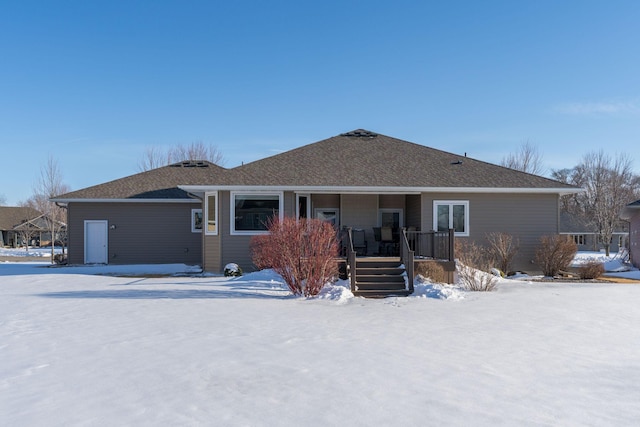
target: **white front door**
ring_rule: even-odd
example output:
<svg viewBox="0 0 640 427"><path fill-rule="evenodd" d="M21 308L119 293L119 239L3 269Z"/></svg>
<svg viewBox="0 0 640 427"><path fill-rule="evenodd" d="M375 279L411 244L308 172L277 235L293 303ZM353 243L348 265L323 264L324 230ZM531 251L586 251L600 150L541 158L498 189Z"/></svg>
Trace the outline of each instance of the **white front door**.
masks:
<svg viewBox="0 0 640 427"><path fill-rule="evenodd" d="M86 220L84 223L84 240L85 244L84 253L85 264L95 264L99 263L103 264L107 264L108 258L108 250L107 246L108 240L108 222L105 220Z"/></svg>

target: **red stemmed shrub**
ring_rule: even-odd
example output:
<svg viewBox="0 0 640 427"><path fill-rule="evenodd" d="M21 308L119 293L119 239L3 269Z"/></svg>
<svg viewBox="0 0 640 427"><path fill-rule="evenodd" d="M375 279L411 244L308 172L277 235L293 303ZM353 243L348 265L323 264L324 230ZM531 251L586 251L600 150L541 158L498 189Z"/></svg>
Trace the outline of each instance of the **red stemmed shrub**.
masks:
<svg viewBox="0 0 640 427"><path fill-rule="evenodd" d="M334 279L338 274L337 258L339 245L335 230L329 223L316 219L297 219L290 217L286 217L282 220L275 218L269 221L267 225L269 235L254 236L251 241L252 259L257 268L271 268L282 276L292 293L296 295L316 296L327 282Z"/></svg>

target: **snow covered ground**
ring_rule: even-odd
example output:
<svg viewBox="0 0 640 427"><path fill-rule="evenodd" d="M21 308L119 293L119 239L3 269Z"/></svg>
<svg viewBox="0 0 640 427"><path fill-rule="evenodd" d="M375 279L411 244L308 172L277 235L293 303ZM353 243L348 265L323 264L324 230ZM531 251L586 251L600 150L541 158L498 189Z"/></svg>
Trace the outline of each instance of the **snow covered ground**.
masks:
<svg viewBox="0 0 640 427"><path fill-rule="evenodd" d="M51 247L45 247L41 248L35 247L23 248L8 248L0 247L0 256L21 257L44 257L51 258ZM61 253L62 249L59 247L54 247L54 253Z"/></svg>
<svg viewBox="0 0 640 427"><path fill-rule="evenodd" d="M343 282L329 288L317 299L292 298L278 276L268 271L232 278L192 275L194 268L178 264L161 266L50 267L48 263L0 263L0 426L217 425L440 425L564 425L637 425L640 412L640 285L544 283L502 279L494 293L465 293L456 288L437 284L418 284L415 295L407 298L367 299L353 297ZM138 275L165 273L172 276L144 278Z"/></svg>

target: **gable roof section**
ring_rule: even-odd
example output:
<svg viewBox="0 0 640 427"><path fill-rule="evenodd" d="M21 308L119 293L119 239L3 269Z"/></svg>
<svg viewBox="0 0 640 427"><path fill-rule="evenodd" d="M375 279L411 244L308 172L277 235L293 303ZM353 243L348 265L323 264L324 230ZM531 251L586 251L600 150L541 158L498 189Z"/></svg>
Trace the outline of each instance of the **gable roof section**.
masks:
<svg viewBox="0 0 640 427"><path fill-rule="evenodd" d="M221 177L217 176L200 184L236 187L249 187L320 188L382 188L390 189L397 188L422 190L429 189L512 189L519 191L526 189L544 189L556 192L577 192L578 188L550 179L514 170L372 132L360 129L346 133L231 169Z"/></svg>
<svg viewBox="0 0 640 427"><path fill-rule="evenodd" d="M177 186L181 184L190 185L198 184L206 181L215 180L215 176L222 173L225 169L207 161L186 161L165 166L72 192L57 196L51 200L58 202L81 201L142 201L167 200L188 201L195 199L189 194Z"/></svg>
<svg viewBox="0 0 640 427"><path fill-rule="evenodd" d="M42 214L38 210L28 207L16 207L0 206L0 230L10 230L24 222L36 218Z"/></svg>
<svg viewBox="0 0 640 427"><path fill-rule="evenodd" d="M631 203L626 206L623 209L621 213L621 218L626 220L630 220L635 214L640 213L640 200Z"/></svg>

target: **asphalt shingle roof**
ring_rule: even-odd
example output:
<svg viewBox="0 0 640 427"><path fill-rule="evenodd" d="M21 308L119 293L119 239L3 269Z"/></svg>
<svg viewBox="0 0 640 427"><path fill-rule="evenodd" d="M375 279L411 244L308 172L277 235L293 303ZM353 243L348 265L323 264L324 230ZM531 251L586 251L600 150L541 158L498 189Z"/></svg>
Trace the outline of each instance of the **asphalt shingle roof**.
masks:
<svg viewBox="0 0 640 427"><path fill-rule="evenodd" d="M576 188L550 179L525 173L372 132L359 129L231 169L222 179L208 181L201 184L237 185L355 187L480 188L558 188L570 190Z"/></svg>
<svg viewBox="0 0 640 427"><path fill-rule="evenodd" d="M16 226L24 222L36 218L42 214L37 210L29 207L16 207L0 206L0 230L11 230Z"/></svg>
<svg viewBox="0 0 640 427"><path fill-rule="evenodd" d="M192 196L177 187L182 185L223 186L337 187L470 188L557 189L571 191L577 188L545 177L525 173L391 137L359 129L230 169L226 169L208 162L184 162L159 168L58 196L53 200L88 199L187 199Z"/></svg>
<svg viewBox="0 0 640 427"><path fill-rule="evenodd" d="M54 200L69 199L188 199L192 198L188 193L178 188L177 185L196 185L212 179L226 169L206 161L187 161L165 166L90 187L57 196Z"/></svg>

